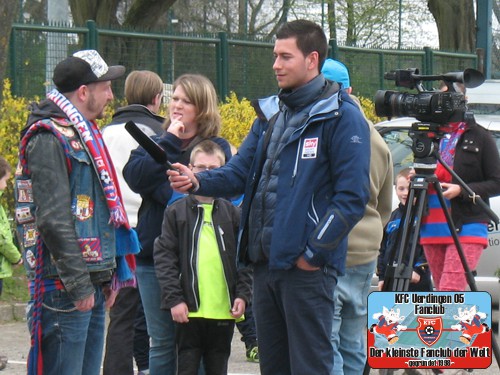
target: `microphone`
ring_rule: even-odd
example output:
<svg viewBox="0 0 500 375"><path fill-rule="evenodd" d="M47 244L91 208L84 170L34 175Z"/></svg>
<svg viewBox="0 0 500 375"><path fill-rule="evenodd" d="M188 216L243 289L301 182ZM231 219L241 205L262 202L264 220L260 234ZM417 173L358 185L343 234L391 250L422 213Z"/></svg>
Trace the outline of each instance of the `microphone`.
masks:
<svg viewBox="0 0 500 375"><path fill-rule="evenodd" d="M148 153L157 163L166 165L168 169L177 171L168 160L166 152L152 139L146 134L132 121L128 121L125 125L125 128L128 132Z"/></svg>

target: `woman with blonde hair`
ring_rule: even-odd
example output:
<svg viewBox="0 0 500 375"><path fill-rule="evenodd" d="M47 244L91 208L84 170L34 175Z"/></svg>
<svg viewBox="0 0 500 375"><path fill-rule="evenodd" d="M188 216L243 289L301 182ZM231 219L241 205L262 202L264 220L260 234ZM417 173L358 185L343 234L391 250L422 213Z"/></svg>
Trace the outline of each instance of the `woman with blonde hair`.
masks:
<svg viewBox="0 0 500 375"><path fill-rule="evenodd" d="M133 151L124 171L124 176L131 189L142 196L143 200L139 211L137 229L142 248L141 253L137 255L137 268L136 273L151 341L150 356L150 375L167 375L176 373L175 340L174 324L170 312L160 308L161 293L154 267L153 254L154 239L159 236L165 208L180 196L171 189L166 173L166 165L157 163L143 148L139 148ZM169 161L188 165L191 150L204 139L209 139L217 143L224 151L227 162L231 156L230 144L219 136L221 123L216 92L213 85L208 78L197 74L185 74L176 79L173 85L173 92L169 105L168 116L164 124L165 132L154 140L166 151Z"/></svg>

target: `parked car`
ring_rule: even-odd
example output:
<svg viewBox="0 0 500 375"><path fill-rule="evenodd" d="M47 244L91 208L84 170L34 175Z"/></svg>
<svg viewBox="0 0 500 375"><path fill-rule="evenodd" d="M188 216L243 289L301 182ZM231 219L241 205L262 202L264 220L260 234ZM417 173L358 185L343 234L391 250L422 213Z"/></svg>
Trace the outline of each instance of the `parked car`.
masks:
<svg viewBox="0 0 500 375"><path fill-rule="evenodd" d="M468 106L474 113L477 122L491 132L500 151L500 80L489 80L476 88L467 90ZM408 134L411 124L418 121L414 118L404 117L378 123L376 127L388 145L392 155L395 176L401 169L412 166L413 162L412 140ZM499 224L491 222L488 229L489 246L484 251L476 270L477 274L475 278L477 290L490 292L494 306L499 306L500 288L499 279L495 274L500 268L500 235ZM500 217L500 196L490 199L490 205L494 212ZM393 199L393 206L396 207L398 203L395 193Z"/></svg>

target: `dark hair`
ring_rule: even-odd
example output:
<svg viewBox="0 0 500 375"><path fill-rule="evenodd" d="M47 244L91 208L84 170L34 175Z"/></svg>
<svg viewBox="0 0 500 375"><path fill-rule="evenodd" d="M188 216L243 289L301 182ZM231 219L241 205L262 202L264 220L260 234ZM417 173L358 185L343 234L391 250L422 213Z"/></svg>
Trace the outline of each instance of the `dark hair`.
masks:
<svg viewBox="0 0 500 375"><path fill-rule="evenodd" d="M297 48L306 56L315 51L319 53L319 60L318 69L321 69L328 53L328 43L325 34L320 26L313 22L301 19L285 23L280 26L276 34L276 39L281 39L296 38Z"/></svg>
<svg viewBox="0 0 500 375"><path fill-rule="evenodd" d="M7 173L11 173L12 172L12 168L11 166L4 157L0 156L0 178L3 178Z"/></svg>

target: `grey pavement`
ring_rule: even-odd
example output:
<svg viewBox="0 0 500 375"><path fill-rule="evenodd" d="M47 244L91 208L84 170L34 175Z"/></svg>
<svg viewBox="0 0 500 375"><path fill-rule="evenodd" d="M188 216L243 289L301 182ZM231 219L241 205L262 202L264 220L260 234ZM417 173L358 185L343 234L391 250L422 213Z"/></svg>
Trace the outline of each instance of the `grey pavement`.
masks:
<svg viewBox="0 0 500 375"><path fill-rule="evenodd" d="M24 315L24 305L20 304L13 307L8 305L0 304L0 355L6 355L9 360L7 367L0 374L17 375L26 375L26 364L29 347L29 335L26 323L23 319ZM236 329L232 344L232 352L229 363L229 375L260 375L258 363L250 363L246 361L244 344L240 340L240 334ZM474 370L473 374L480 375L496 375L500 374L499 366L493 357L491 368ZM445 370L444 375L450 375L467 374L460 370ZM431 374L430 370L420 370L420 374ZM379 370L371 370L370 374L379 374ZM398 370L394 375L402 375L404 371ZM14 318L19 320L11 320Z"/></svg>

